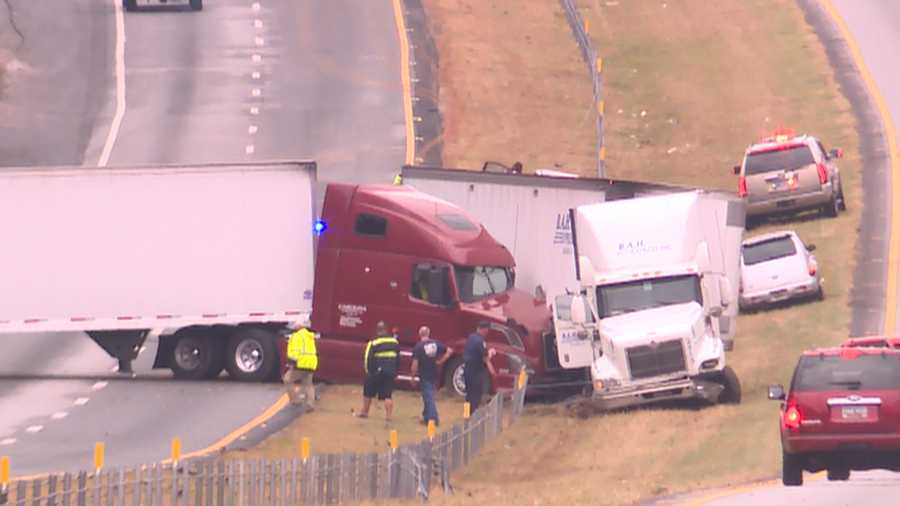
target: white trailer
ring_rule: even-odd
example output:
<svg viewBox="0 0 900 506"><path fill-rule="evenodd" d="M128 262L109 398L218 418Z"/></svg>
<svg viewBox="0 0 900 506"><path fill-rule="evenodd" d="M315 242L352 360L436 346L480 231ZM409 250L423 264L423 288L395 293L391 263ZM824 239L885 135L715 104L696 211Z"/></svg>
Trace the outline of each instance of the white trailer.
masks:
<svg viewBox="0 0 900 506"><path fill-rule="evenodd" d="M557 294L578 290L573 253L569 209L576 206L652 194L682 190L678 187L606 179L578 178L561 172L545 171L546 176L495 173L407 166L400 172L403 183L457 205L479 219L495 238L511 252L516 262L516 287L538 294Z"/></svg>
<svg viewBox="0 0 900 506"><path fill-rule="evenodd" d="M605 409L673 399L699 398L711 401L739 402L741 394L738 378L724 360L729 333L733 334L737 303L740 249L745 217L744 204L735 196L698 190L576 207L571 210L578 278L584 295L558 294L553 309L559 355L563 367L590 367L595 401Z"/></svg>
<svg viewBox="0 0 900 506"><path fill-rule="evenodd" d="M120 363L120 370L126 372L149 331L161 333L156 366L171 367L177 376L192 378L217 376L225 367L233 378L259 381L279 373L278 334L287 322L299 321L311 312L314 275L314 192L317 168L313 161L245 164L158 166L126 168L29 168L0 170L0 227L4 243L0 253L0 333L84 331Z"/></svg>

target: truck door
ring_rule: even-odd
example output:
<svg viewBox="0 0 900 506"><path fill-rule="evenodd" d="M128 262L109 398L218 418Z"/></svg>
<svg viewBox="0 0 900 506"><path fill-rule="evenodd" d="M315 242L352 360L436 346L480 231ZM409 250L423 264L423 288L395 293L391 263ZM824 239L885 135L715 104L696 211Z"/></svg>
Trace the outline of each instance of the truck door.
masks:
<svg viewBox="0 0 900 506"><path fill-rule="evenodd" d="M558 356L560 365L565 368L578 368L589 367L593 361L593 345L591 333L582 326L576 324L572 321L571 308L574 295L569 294L556 296L552 306L554 326ZM586 309L585 314L591 315L590 309ZM586 301L583 297L579 300Z"/></svg>

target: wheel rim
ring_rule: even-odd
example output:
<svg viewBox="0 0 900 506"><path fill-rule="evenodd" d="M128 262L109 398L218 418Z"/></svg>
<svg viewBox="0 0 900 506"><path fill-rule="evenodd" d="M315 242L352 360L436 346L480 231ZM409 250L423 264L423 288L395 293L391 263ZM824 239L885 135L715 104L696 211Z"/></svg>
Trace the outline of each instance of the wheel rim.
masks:
<svg viewBox="0 0 900 506"><path fill-rule="evenodd" d="M176 344L174 356L177 366L181 369L187 371L192 371L200 368L201 358L201 351L199 345L192 339L182 339Z"/></svg>
<svg viewBox="0 0 900 506"><path fill-rule="evenodd" d="M236 348L235 353L235 364L241 372L251 374L260 370L264 361L264 351L261 345L258 341L248 339L240 342Z"/></svg>
<svg viewBox="0 0 900 506"><path fill-rule="evenodd" d="M452 377L452 385L457 395L462 396L466 396L466 390L464 374L464 364L460 364L453 372Z"/></svg>

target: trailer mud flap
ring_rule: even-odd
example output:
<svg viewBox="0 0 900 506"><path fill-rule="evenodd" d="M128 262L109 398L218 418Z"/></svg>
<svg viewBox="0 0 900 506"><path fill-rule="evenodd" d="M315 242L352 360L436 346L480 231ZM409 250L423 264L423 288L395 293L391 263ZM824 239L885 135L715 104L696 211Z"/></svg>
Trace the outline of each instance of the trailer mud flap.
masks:
<svg viewBox="0 0 900 506"><path fill-rule="evenodd" d="M119 363L118 372L124 374L131 374L133 371L131 363L138 355L140 349L149 333L149 329L140 329L136 330L100 331L87 331L90 338L112 357L117 359Z"/></svg>

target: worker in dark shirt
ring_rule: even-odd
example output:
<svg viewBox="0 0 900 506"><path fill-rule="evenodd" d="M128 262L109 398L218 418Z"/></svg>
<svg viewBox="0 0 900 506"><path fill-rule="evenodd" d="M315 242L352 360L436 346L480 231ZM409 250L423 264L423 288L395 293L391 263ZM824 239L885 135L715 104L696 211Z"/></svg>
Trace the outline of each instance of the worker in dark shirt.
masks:
<svg viewBox="0 0 900 506"><path fill-rule="evenodd" d="M439 425L439 417L435 400L435 393L437 388L438 370L449 358L453 350L439 341L432 339L430 333L430 327L423 326L418 331L420 340L413 349L413 358L411 369L413 380L418 381L423 401L423 423L427 424L429 420L433 420L435 425Z"/></svg>
<svg viewBox="0 0 900 506"><path fill-rule="evenodd" d="M478 324L476 332L469 335L463 352L464 366L464 378L466 389L466 400L470 405L470 409L473 414L480 405L484 389L487 384L486 372L490 372L491 376L497 375L490 360L495 355L495 350L486 348L485 342L490 326L489 322L483 321Z"/></svg>
<svg viewBox="0 0 900 506"><path fill-rule="evenodd" d="M368 342L364 356L364 367L366 374L363 392L364 397L362 410L356 416L360 418L367 418L372 401L376 397L384 402L387 422L391 420L393 411L392 394L394 383L399 367L399 342L396 337L388 333L386 325L383 321L379 321L376 326L376 337Z"/></svg>

